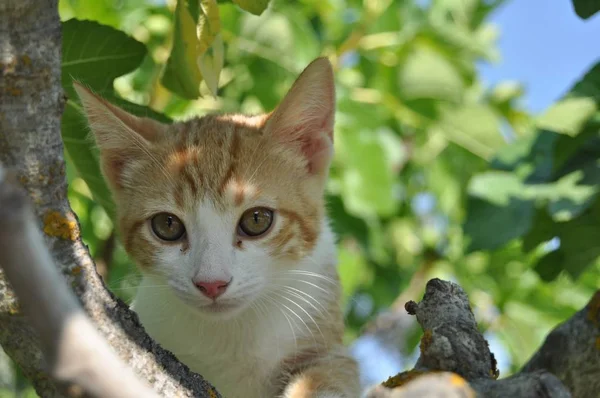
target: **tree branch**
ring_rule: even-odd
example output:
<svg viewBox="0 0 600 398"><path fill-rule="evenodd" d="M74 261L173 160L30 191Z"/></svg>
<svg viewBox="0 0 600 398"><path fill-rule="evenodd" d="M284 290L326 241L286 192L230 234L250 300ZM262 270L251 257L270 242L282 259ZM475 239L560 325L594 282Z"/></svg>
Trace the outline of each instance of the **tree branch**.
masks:
<svg viewBox="0 0 600 398"><path fill-rule="evenodd" d="M61 84L61 29L56 0L5 0L0 3L0 161L13 171L18 181L27 193L33 206L33 222L38 231L42 229L44 245L50 249L50 262L59 268L69 286L73 289L92 322L118 355L137 375L151 384L155 391L164 396L194 397L219 397L214 388L200 376L192 372L169 352L163 349L147 335L133 312L123 303L106 290L85 245L81 241L78 222L67 201L65 168L60 130L64 100ZM0 273L0 344L33 383L38 393L46 398L64 396L48 375L40 348L44 340L40 340L31 325L32 319L23 314L12 290ZM54 357L60 358L60 347L56 341ZM6 225L16 229L11 233L27 226ZM48 350L48 341L42 346ZM59 305L69 305L62 300ZM45 283L37 289L45 289ZM18 233L31 231L22 229ZM60 331L51 331L58 335ZM25 311L32 310L25 306Z"/></svg>
<svg viewBox="0 0 600 398"><path fill-rule="evenodd" d="M569 389L574 397L593 397L598 396L600 389L600 290L598 290L588 304L568 320L557 327L547 336L543 345L532 357L524 367L522 372L531 372L544 369L556 375Z"/></svg>
<svg viewBox="0 0 600 398"><path fill-rule="evenodd" d="M437 279L433 279L428 282L423 300L419 303L411 302L406 303L406 309L409 314L415 315L424 332L420 345L421 354L414 369L397 375L369 391L369 398L434 396L455 397L472 397L475 392L482 397L542 397L546 398L589 397L595 396L600 389L599 385L600 363L600 290L586 307L552 332L540 350L520 372L506 379L496 380L498 374L495 361L487 342L479 331L466 294L458 285Z"/></svg>
<svg viewBox="0 0 600 398"><path fill-rule="evenodd" d="M62 392L68 396L79 395L79 387L88 395L96 397L159 397L146 384L141 382L133 373L115 354L88 319L53 263L31 211L29 201L21 189L7 181L6 173L0 164L0 219L12 228L0 228L0 262L8 279L18 296L20 306L38 333L42 349L52 375L60 382Z"/></svg>

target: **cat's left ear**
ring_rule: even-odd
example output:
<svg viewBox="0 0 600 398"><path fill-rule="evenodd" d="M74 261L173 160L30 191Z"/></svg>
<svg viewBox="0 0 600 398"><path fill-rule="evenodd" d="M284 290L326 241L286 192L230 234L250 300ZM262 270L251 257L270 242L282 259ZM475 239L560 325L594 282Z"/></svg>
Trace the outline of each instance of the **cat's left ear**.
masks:
<svg viewBox="0 0 600 398"><path fill-rule="evenodd" d="M333 154L333 132L335 108L335 86L332 68L328 59L323 57L315 60L310 64L306 68L297 79L279 106L271 115L267 121L265 127L266 132L274 137L281 143L293 145L300 150L307 162L307 169L310 174L321 174L328 170Z"/></svg>
<svg viewBox="0 0 600 398"><path fill-rule="evenodd" d="M114 105L94 93L88 88L78 82L74 81L73 86L80 99L90 127L100 152L100 158L102 169L110 185L115 189L119 189L124 186L123 173L128 164L147 155L152 152L150 146L164 134L168 126L149 118L137 117Z"/></svg>

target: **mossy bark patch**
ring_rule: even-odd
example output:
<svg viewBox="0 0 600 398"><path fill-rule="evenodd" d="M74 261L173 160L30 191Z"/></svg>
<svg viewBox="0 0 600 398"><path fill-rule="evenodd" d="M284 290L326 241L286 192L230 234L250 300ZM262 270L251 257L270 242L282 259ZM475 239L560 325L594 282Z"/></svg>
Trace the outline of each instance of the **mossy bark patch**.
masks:
<svg viewBox="0 0 600 398"><path fill-rule="evenodd" d="M67 240L75 241L80 235L79 229L76 221L63 215L57 211L48 211L44 217L44 225L43 230L45 234Z"/></svg>

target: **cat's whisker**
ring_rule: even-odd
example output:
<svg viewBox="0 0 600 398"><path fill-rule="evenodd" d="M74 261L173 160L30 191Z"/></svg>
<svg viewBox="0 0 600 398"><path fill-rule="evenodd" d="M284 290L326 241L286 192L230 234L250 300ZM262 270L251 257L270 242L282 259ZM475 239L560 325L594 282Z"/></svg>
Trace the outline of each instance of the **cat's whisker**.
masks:
<svg viewBox="0 0 600 398"><path fill-rule="evenodd" d="M322 287L315 284L311 282L298 278L273 277L272 279L286 280L291 281L301 282L312 286L319 290L320 290L326 294L329 294L329 292Z"/></svg>
<svg viewBox="0 0 600 398"><path fill-rule="evenodd" d="M140 277L126 276L114 279L109 279L108 284L110 285L114 285L119 284L125 282L130 282L136 286L140 283L141 283L142 278Z"/></svg>
<svg viewBox="0 0 600 398"><path fill-rule="evenodd" d="M325 341L325 337L322 332L318 324L312 315L303 307L296 302L292 299L286 296L282 295L279 296L283 298L284 298L292 303L302 310L309 318L315 326L317 329L323 340L321 341ZM314 340L316 345L318 345L318 343L311 329L307 326ZM281 292L285 294L286 291Z"/></svg>
<svg viewBox="0 0 600 398"><path fill-rule="evenodd" d="M293 315L299 319L306 329L310 334L316 346L317 340L312 330L308 325L304 319L294 310L286 305L287 304L279 303L283 306L289 310ZM306 313L309 318L314 322L314 318L301 306L291 299L283 295L278 292L274 292L277 296L286 300L293 304L299 308ZM321 332L321 336L323 336L322 334Z"/></svg>
<svg viewBox="0 0 600 398"><path fill-rule="evenodd" d="M315 299L312 296L308 295L308 297L313 299L322 309L322 310L318 308L312 303L298 293L287 286L283 286L284 289L290 294L291 294L305 302L313 308L316 310L319 315L324 316L325 313L328 313L324 307Z"/></svg>
<svg viewBox="0 0 600 398"><path fill-rule="evenodd" d="M283 273L296 274L300 274L314 277L322 279L334 285L337 285L337 282L331 278L322 274L316 273L311 271L299 270L288 270Z"/></svg>
<svg viewBox="0 0 600 398"><path fill-rule="evenodd" d="M265 299L266 299L272 303L281 313L284 316L288 323L293 336L294 346L295 346L294 351L294 355L298 353L297 337L295 332L294 327L290 318L285 312L279 305L277 301L272 299L269 294L265 294ZM294 324L295 326L295 321Z"/></svg>
<svg viewBox="0 0 600 398"><path fill-rule="evenodd" d="M160 285L144 285L136 286L135 288L139 290L141 290L151 288L159 288L172 287L168 284L164 284ZM132 287L127 287L123 288L115 288L118 289L123 289L134 288ZM114 288L113 290L115 290Z"/></svg>

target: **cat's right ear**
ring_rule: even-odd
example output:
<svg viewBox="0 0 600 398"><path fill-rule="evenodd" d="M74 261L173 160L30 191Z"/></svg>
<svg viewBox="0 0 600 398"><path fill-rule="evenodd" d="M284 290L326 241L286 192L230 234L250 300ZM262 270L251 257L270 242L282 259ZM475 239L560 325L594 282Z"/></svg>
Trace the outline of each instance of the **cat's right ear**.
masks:
<svg viewBox="0 0 600 398"><path fill-rule="evenodd" d="M103 171L113 189L119 189L123 187L122 173L126 165L147 153L152 142L165 132L167 126L152 119L139 117L132 115L95 94L88 88L75 80L72 85L81 100L88 123L100 150L101 163Z"/></svg>

